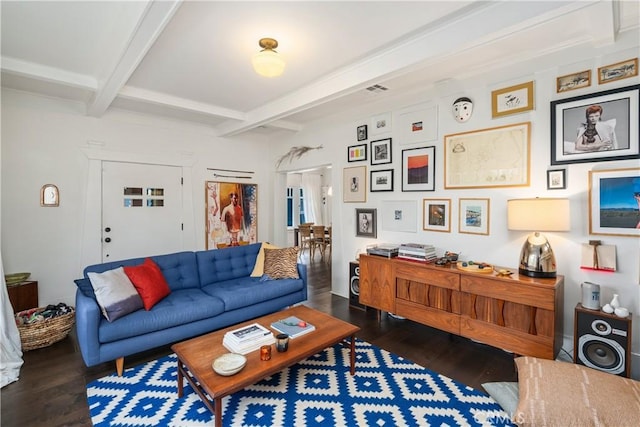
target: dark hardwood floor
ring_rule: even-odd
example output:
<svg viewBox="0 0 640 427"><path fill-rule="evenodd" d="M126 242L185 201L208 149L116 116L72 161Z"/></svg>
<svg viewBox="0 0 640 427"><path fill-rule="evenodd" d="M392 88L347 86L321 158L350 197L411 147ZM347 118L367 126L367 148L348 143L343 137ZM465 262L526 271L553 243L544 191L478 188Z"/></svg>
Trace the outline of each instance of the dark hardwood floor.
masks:
<svg viewBox="0 0 640 427"><path fill-rule="evenodd" d="M406 320L396 319L383 314L379 323L375 310L365 311L349 308L348 299L331 294L331 273L329 264L317 260L308 264L309 295L307 305L359 326L361 330L357 337L481 391L481 383L495 381L516 381L516 373L512 355L503 351ZM74 333L65 339L49 347L26 352L20 375L20 380L4 387L1 392L0 424L4 427L53 426L91 426L84 386L89 382L114 372L115 363L107 363L88 368L83 363ZM168 354L171 350L168 346L125 358L125 368ZM343 268L348 269L348 261Z"/></svg>

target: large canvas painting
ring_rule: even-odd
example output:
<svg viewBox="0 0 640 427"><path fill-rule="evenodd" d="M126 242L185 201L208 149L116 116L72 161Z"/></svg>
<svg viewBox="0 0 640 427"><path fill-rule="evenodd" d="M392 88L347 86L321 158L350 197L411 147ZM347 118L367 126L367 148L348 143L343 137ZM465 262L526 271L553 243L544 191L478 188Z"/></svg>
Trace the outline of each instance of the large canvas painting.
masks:
<svg viewBox="0 0 640 427"><path fill-rule="evenodd" d="M243 245L257 242L257 184L246 184L226 182L208 181L205 188L206 194L206 249L212 249Z"/></svg>

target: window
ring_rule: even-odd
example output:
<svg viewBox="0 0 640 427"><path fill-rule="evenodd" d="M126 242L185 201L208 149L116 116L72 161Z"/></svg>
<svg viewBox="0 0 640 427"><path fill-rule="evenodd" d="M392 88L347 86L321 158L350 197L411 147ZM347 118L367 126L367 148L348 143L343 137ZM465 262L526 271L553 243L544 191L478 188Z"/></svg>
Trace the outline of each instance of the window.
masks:
<svg viewBox="0 0 640 427"><path fill-rule="evenodd" d="M306 222L305 220L304 207L304 199L303 192L302 188L298 188L299 196L298 200L294 204L294 194L296 193L296 189L290 186L287 190L287 227L293 227L298 224ZM295 224L293 220L297 212L299 215L299 222Z"/></svg>

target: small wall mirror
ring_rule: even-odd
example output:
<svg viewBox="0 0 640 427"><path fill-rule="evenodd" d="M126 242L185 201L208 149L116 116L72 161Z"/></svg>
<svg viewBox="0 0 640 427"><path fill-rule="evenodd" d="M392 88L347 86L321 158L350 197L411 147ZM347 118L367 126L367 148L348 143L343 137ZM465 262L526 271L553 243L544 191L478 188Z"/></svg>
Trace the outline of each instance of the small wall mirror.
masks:
<svg viewBox="0 0 640 427"><path fill-rule="evenodd" d="M40 194L40 200L41 206L48 207L55 207L59 206L59 191L57 186L52 184L46 184L42 186Z"/></svg>

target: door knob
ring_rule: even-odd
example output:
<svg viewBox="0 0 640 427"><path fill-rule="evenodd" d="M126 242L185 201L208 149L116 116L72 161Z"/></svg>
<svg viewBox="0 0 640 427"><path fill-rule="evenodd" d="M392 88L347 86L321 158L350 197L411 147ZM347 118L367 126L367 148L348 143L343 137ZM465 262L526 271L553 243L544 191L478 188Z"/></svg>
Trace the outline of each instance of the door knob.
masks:
<svg viewBox="0 0 640 427"><path fill-rule="evenodd" d="M111 242L111 238L108 237L103 240L108 243Z"/></svg>
<svg viewBox="0 0 640 427"><path fill-rule="evenodd" d="M110 227L106 227L104 231L106 232L110 232L111 230L111 228Z"/></svg>

